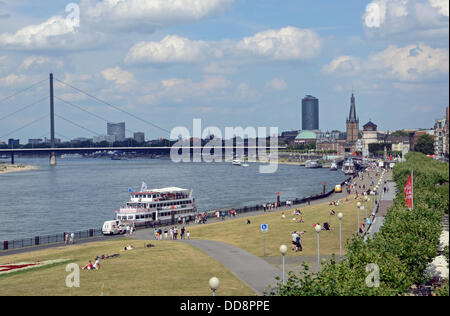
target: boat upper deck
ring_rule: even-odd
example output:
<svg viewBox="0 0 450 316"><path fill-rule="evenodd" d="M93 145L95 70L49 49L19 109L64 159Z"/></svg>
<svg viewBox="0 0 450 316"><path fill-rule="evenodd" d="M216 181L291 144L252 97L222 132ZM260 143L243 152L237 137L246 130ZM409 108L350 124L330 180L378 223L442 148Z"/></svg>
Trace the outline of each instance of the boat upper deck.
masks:
<svg viewBox="0 0 450 316"><path fill-rule="evenodd" d="M159 189L145 190L141 192L130 192L131 200L133 202L158 202L172 200L178 200L189 199L192 195L192 191L190 190L174 187L169 187L167 188Z"/></svg>

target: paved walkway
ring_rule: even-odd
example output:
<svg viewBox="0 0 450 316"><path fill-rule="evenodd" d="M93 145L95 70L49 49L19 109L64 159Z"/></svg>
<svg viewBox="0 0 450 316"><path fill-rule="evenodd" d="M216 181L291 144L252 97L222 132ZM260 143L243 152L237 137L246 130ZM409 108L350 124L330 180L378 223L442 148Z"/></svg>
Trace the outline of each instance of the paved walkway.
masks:
<svg viewBox="0 0 450 316"><path fill-rule="evenodd" d="M278 281L274 278L278 277L282 278L282 272L278 269L264 260L241 249L218 241L196 240L192 240L188 241L182 241L199 249L217 260L229 270L238 278L260 295L263 295L265 290L271 285L272 287L276 285Z"/></svg>

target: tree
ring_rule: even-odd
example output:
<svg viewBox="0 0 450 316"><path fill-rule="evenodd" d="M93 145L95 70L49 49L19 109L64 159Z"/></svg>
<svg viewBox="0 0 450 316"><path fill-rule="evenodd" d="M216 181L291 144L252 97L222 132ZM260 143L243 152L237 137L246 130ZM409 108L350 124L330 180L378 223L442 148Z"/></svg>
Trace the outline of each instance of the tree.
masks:
<svg viewBox="0 0 450 316"><path fill-rule="evenodd" d="M416 152L420 152L426 155L430 155L434 154L434 137L428 134L423 134L425 135L422 135L418 138L414 148Z"/></svg>
<svg viewBox="0 0 450 316"><path fill-rule="evenodd" d="M391 132L391 136L402 137L408 137L409 135L408 133L402 130L398 130L396 131L392 133Z"/></svg>

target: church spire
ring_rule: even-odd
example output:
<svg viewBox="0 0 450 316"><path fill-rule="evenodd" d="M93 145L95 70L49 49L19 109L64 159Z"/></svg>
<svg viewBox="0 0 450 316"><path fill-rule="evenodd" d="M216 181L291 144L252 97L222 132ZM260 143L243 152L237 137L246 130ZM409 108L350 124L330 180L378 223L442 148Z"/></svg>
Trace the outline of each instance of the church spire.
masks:
<svg viewBox="0 0 450 316"><path fill-rule="evenodd" d="M355 122L357 121L356 112L355 97L353 92L352 90L351 103L349 118L349 122Z"/></svg>

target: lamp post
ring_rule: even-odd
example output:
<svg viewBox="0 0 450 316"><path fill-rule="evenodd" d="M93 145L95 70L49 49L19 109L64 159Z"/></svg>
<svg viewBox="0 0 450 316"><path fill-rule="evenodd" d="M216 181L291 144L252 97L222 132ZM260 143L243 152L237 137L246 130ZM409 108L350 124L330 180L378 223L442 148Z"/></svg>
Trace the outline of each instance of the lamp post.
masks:
<svg viewBox="0 0 450 316"><path fill-rule="evenodd" d="M318 264L318 270L319 272L321 268L320 259L320 247L319 234L321 230L321 225L316 223L315 230L317 233L317 248Z"/></svg>
<svg viewBox="0 0 450 316"><path fill-rule="evenodd" d="M368 197L366 196L364 197L365 203L365 215L367 219L367 205Z"/></svg>
<svg viewBox="0 0 450 316"><path fill-rule="evenodd" d="M374 201L375 203L378 199L377 195L379 190L379 186L377 185L375 188L374 192L375 196L375 201Z"/></svg>
<svg viewBox="0 0 450 316"><path fill-rule="evenodd" d="M357 227L357 233L359 232L360 218L360 210L361 204L359 201L357 204L357 222L358 220Z"/></svg>
<svg viewBox="0 0 450 316"><path fill-rule="evenodd" d="M287 252L287 250L288 250L286 245L281 245L280 247L280 251L282 255L282 259L283 273L283 285L287 284L286 283L285 276L285 256Z"/></svg>
<svg viewBox="0 0 450 316"><path fill-rule="evenodd" d="M372 189L370 192L371 197L372 195L371 202L371 212L373 212L373 204L374 196L374 192Z"/></svg>
<svg viewBox="0 0 450 316"><path fill-rule="evenodd" d="M364 210L364 206L361 206L360 209L362 212ZM360 218L358 215L358 220ZM358 223L361 224L361 222ZM359 211L358 212L359 214ZM362 233L363 233L363 232L362 231Z"/></svg>
<svg viewBox="0 0 450 316"><path fill-rule="evenodd" d="M209 281L209 285L212 291L214 297L216 291L219 287L220 283L218 278L216 277L212 277Z"/></svg>
<svg viewBox="0 0 450 316"><path fill-rule="evenodd" d="M337 215L339 220L340 234L340 256L342 259L342 223L343 215L342 213L338 213L338 215Z"/></svg>

